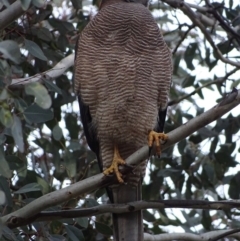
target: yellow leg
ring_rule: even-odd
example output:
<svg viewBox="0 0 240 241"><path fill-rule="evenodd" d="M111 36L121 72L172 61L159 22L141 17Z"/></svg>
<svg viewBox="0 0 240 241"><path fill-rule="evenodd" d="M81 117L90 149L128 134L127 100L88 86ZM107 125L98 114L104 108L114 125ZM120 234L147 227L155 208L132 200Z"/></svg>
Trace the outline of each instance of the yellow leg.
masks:
<svg viewBox="0 0 240 241"><path fill-rule="evenodd" d="M150 131L150 132L148 136L148 142L149 148L153 148L152 147L155 141L156 148L156 152L159 157L161 153L161 145L160 140L165 141L169 138L168 137L166 134L162 133L158 133L154 131Z"/></svg>
<svg viewBox="0 0 240 241"><path fill-rule="evenodd" d="M117 178L119 182L119 183L123 183L125 181L122 179L122 175L119 171L118 166L120 165L124 165L125 163L125 162L121 157L119 153L118 147L115 144L114 146L114 154L112 163L110 167L105 170L104 170L103 174L106 175L108 175L114 172L115 173Z"/></svg>

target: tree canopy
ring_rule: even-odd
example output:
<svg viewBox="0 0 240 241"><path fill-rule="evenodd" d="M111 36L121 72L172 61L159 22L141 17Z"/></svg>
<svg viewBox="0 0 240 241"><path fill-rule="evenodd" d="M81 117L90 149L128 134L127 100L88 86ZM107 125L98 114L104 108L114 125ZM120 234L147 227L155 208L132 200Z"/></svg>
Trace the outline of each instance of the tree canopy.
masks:
<svg viewBox="0 0 240 241"><path fill-rule="evenodd" d="M210 0L200 1L163 0L150 2L149 8L158 23L166 42L172 51L173 63L173 79L165 128L165 133L169 133L169 141L163 146L164 150L160 158L154 156L150 158L142 188L144 201L123 205L110 205L104 187L115 181L114 177L102 177L95 156L88 147L82 128L78 106L73 89L75 45L79 34L96 13L100 2L96 0L90 1L72 0L68 1L58 0L49 1L39 0L5 0L0 3L0 203L0 240L48 240L52 241L69 240L110 240L112 236L111 212L126 212L143 209L145 240L232 240L240 240L239 227L239 201L229 201L233 199L240 199L240 147L239 143L240 113L238 104L240 104L239 76L240 70L239 52L240 46L240 6L238 0L214 1ZM147 145L127 159L128 164L137 164L143 157L147 158Z"/></svg>

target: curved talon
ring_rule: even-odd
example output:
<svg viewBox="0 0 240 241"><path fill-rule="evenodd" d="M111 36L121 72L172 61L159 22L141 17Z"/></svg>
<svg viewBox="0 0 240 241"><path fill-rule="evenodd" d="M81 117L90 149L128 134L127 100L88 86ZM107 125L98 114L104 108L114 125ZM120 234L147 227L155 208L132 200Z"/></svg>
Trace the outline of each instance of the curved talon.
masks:
<svg viewBox="0 0 240 241"><path fill-rule="evenodd" d="M104 170L103 174L106 175L108 175L112 173L115 173L119 183L124 183L124 180L122 179L122 175L119 171L118 166L121 165L125 165L126 163L121 157L118 150L117 146L114 146L114 154L112 163L110 167L105 170Z"/></svg>
<svg viewBox="0 0 240 241"><path fill-rule="evenodd" d="M165 141L164 144L165 144L168 138L168 136L166 134L162 133L158 133L154 131L150 131L149 135L148 136L148 145L150 150L149 151L149 155L151 150L151 149L155 141L156 148L156 152L159 157L161 153L161 146L160 139L161 141Z"/></svg>

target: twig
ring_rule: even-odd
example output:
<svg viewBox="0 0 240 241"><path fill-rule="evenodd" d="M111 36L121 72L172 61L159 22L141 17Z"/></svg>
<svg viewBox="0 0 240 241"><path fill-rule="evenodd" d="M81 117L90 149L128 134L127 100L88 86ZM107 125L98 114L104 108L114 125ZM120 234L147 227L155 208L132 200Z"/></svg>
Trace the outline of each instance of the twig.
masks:
<svg viewBox="0 0 240 241"><path fill-rule="evenodd" d="M9 87L19 85L24 85L29 83L36 82L40 81L43 77L46 78L46 77L49 78L54 79L58 77L63 74L66 70L72 66L73 66L74 62L74 54L70 54L55 65L53 68L42 73L37 74L33 76L24 78L12 79L12 81Z"/></svg>
<svg viewBox="0 0 240 241"><path fill-rule="evenodd" d="M192 25L187 27L189 28L188 29L181 38L177 44L172 52L172 55L174 55L181 44L185 39L186 38L188 34L191 30L192 29L196 26Z"/></svg>
<svg viewBox="0 0 240 241"><path fill-rule="evenodd" d="M217 46L215 44L210 34L202 23L198 17L198 15L192 10L188 4L183 1L179 0L162 0L162 1L167 3L172 6L176 7L182 10L186 16L188 16L192 23L200 29L207 40L213 49L218 58L223 62L231 65L236 67L240 67L240 63L238 62L233 61L223 56L221 52Z"/></svg>
<svg viewBox="0 0 240 241"><path fill-rule="evenodd" d="M223 77L222 78L218 78L215 80L211 82L205 84L197 88L193 91L188 94L185 95L179 98L168 102L168 106L171 106L179 103L183 100L188 98L197 93L202 89L211 85L216 84L221 84L229 78L229 76L230 76L235 73L235 72L239 70L239 68L234 68L233 70L228 73Z"/></svg>
<svg viewBox="0 0 240 241"><path fill-rule="evenodd" d="M227 32L228 32L233 36L238 39L240 38L240 35L232 28L231 28L229 24L225 22L221 15L219 13L210 3L209 0L205 0L205 1L207 4L209 8L207 12L212 13L215 18L219 23L223 29Z"/></svg>

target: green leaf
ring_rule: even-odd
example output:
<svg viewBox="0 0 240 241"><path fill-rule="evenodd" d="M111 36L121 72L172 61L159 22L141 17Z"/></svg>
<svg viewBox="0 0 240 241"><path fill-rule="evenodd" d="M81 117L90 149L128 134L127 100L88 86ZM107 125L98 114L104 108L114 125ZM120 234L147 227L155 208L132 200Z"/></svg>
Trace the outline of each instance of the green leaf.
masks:
<svg viewBox="0 0 240 241"><path fill-rule="evenodd" d="M11 170L13 171L17 171L18 172L23 169L26 169L27 168L26 164L26 160L22 160L18 157L14 155L7 155L6 158L7 161Z"/></svg>
<svg viewBox="0 0 240 241"><path fill-rule="evenodd" d="M1 189L4 193L5 198L5 202L4 204L9 206L10 207L14 206L13 205L13 199L10 191L9 184L9 183L5 177L1 176L0 177L0 191ZM0 205L4 205L2 204L0 204ZM1 200L1 196L0 198Z"/></svg>
<svg viewBox="0 0 240 241"><path fill-rule="evenodd" d="M194 85L193 84L195 80L196 76L193 76L189 75L183 80L182 85L183 88L189 87Z"/></svg>
<svg viewBox="0 0 240 241"><path fill-rule="evenodd" d="M190 70L194 70L195 68L192 62L195 56L196 48L197 50L198 44L196 43L190 43L187 48L184 54L184 59L187 65L187 66Z"/></svg>
<svg viewBox="0 0 240 241"><path fill-rule="evenodd" d="M217 44L217 46L221 52L222 54L226 54L230 52L234 47L232 43L232 41L228 40L225 41L221 43ZM213 55L216 57L216 54Z"/></svg>
<svg viewBox="0 0 240 241"><path fill-rule="evenodd" d="M29 53L35 57L45 61L47 61L47 59L40 47L34 42L30 40L25 39L24 42L25 40L25 47L29 52Z"/></svg>
<svg viewBox="0 0 240 241"><path fill-rule="evenodd" d="M164 177L168 177L174 175L179 174L183 171L177 169L171 168L166 168L159 170L159 171L157 175L157 176L161 177L160 176Z"/></svg>
<svg viewBox="0 0 240 241"><path fill-rule="evenodd" d="M201 222L203 226L206 230L211 230L212 217L211 216L209 210L202 210L202 218Z"/></svg>
<svg viewBox="0 0 240 241"><path fill-rule="evenodd" d="M1 145L0 150L0 174L5 177L7 178L11 178L12 176L12 171L11 171L7 162L5 158L4 151L3 153L3 148Z"/></svg>
<svg viewBox="0 0 240 241"><path fill-rule="evenodd" d="M20 0L21 2L22 9L25 11L30 7L31 1L32 0Z"/></svg>
<svg viewBox="0 0 240 241"><path fill-rule="evenodd" d="M237 80L234 81L234 83L233 81L230 88L233 89L233 88L237 88L238 86L239 84L240 86L240 79Z"/></svg>
<svg viewBox="0 0 240 241"><path fill-rule="evenodd" d="M22 129L22 124L20 118L15 115L13 115L13 119L14 121L12 127L11 126L12 135L16 144L18 147L20 152L24 152L24 145Z"/></svg>
<svg viewBox="0 0 240 241"><path fill-rule="evenodd" d="M94 199L90 198L86 198L85 201L86 207L92 207L97 206L100 204Z"/></svg>
<svg viewBox="0 0 240 241"><path fill-rule="evenodd" d="M4 144L6 140L6 138L5 134L1 133L0 136L0 145Z"/></svg>
<svg viewBox="0 0 240 241"><path fill-rule="evenodd" d="M66 150L64 157L64 161L67 172L69 177L73 178L76 174L76 159L71 152L67 151Z"/></svg>
<svg viewBox="0 0 240 241"><path fill-rule="evenodd" d="M81 227L86 228L88 227L88 218L86 217L82 217L80 218L76 218L76 221Z"/></svg>
<svg viewBox="0 0 240 241"><path fill-rule="evenodd" d="M3 230L2 228L3 233L3 237L7 238L6 239L6 240L17 241L18 241L17 238L12 230L6 226L3 226Z"/></svg>
<svg viewBox="0 0 240 241"><path fill-rule="evenodd" d="M2 106L4 107L0 109L0 120L3 125L7 127L11 127L11 126L13 123L13 118L11 113L8 109L4 108L6 106Z"/></svg>
<svg viewBox="0 0 240 241"><path fill-rule="evenodd" d="M6 86L10 85L12 80L12 72L10 66L7 61L8 60L2 59L0 59L0 88L4 88ZM0 55L1 57L1 52Z"/></svg>
<svg viewBox="0 0 240 241"><path fill-rule="evenodd" d="M176 75L177 75L180 62L182 58L182 56L183 55L179 54L175 56L173 63L173 74Z"/></svg>
<svg viewBox="0 0 240 241"><path fill-rule="evenodd" d="M184 154L184 150L187 144L187 141L184 139L177 144L179 153L182 154Z"/></svg>
<svg viewBox="0 0 240 241"><path fill-rule="evenodd" d="M68 38L67 39L66 35L61 34L58 39L57 42L57 46L61 51L65 52L67 47L68 47L69 43Z"/></svg>
<svg viewBox="0 0 240 241"><path fill-rule="evenodd" d="M43 8L45 3L45 0L32 0L32 4L38 8Z"/></svg>
<svg viewBox="0 0 240 241"><path fill-rule="evenodd" d="M60 128L58 124L53 128L52 132L53 136L53 138L58 141L62 138L63 133L61 128Z"/></svg>
<svg viewBox="0 0 240 241"><path fill-rule="evenodd" d="M49 18L51 19L48 19L49 24L54 28L58 30L60 33L61 34L66 35L67 33L75 31L75 29L72 23L53 18Z"/></svg>
<svg viewBox="0 0 240 241"><path fill-rule="evenodd" d="M23 113L25 118L31 123L40 123L48 121L52 119L53 119L54 116L52 111L49 109L47 110L43 109L36 104L34 104L25 109L25 111Z"/></svg>
<svg viewBox="0 0 240 241"><path fill-rule="evenodd" d="M113 235L113 233L112 229L108 226L104 224L99 222L95 222L95 225L96 229L98 232L108 236Z"/></svg>
<svg viewBox="0 0 240 241"><path fill-rule="evenodd" d="M49 29L42 27L38 29L37 33L37 37L45 41L49 41L48 42L52 40L52 35L50 31L49 30ZM32 0L34 1L36 0Z"/></svg>
<svg viewBox="0 0 240 241"><path fill-rule="evenodd" d="M62 94L62 90L55 84L53 82L46 79L44 79L44 82L49 91L53 91L59 94Z"/></svg>
<svg viewBox="0 0 240 241"><path fill-rule="evenodd" d="M20 63L21 57L20 49L18 45L15 41L11 40L6 40L1 42L0 43L0 51L2 54L1 58L2 57L6 59L9 59L15 63L18 64Z"/></svg>
<svg viewBox="0 0 240 241"><path fill-rule="evenodd" d="M9 95L7 90L6 89L5 87L1 92L0 95L0 101L8 99Z"/></svg>
<svg viewBox="0 0 240 241"><path fill-rule="evenodd" d="M240 15L238 15L232 22L232 24L234 27L240 25Z"/></svg>
<svg viewBox="0 0 240 241"><path fill-rule="evenodd" d="M70 137L73 139L78 139L78 136L80 129L79 125L77 121L78 121L77 116L71 113L67 113L69 114L65 115L65 120L66 126L69 132Z"/></svg>
<svg viewBox="0 0 240 241"><path fill-rule="evenodd" d="M29 193L27 192L41 191L41 186L37 183L30 183L28 184L27 184L18 190L19 191L13 192L16 194Z"/></svg>
<svg viewBox="0 0 240 241"><path fill-rule="evenodd" d="M39 105L40 107L44 109L48 109L50 108L52 104L52 100L47 90L41 83L35 82L33 83L32 83L25 85L25 90L26 94L31 95L33 95L35 98L35 103Z"/></svg>
<svg viewBox="0 0 240 241"><path fill-rule="evenodd" d="M65 228L67 233L67 237L72 241L81 241L85 240L81 230L73 226L67 225L65 225Z"/></svg>
<svg viewBox="0 0 240 241"><path fill-rule="evenodd" d="M156 219L152 213L151 213L147 210L143 210L143 214L144 220L145 220L149 222L155 222L156 220Z"/></svg>
<svg viewBox="0 0 240 241"><path fill-rule="evenodd" d="M36 175L37 183L38 184L41 186L41 190L44 196L45 193L46 194L50 192L50 187L48 182L42 178L37 176Z"/></svg>

